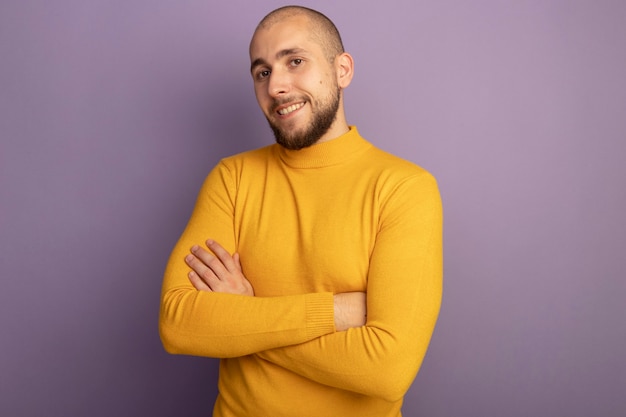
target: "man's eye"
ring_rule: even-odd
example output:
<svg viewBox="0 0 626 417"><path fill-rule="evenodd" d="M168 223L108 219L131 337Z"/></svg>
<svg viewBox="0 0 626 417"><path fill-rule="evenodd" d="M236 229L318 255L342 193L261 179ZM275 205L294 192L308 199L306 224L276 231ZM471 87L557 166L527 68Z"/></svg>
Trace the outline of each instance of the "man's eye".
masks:
<svg viewBox="0 0 626 417"><path fill-rule="evenodd" d="M260 71L257 75L258 78L261 79L268 77L270 75L270 71L268 70L262 70L264 71Z"/></svg>
<svg viewBox="0 0 626 417"><path fill-rule="evenodd" d="M291 61L293 66L297 66L301 64L302 63L302 59L296 58Z"/></svg>

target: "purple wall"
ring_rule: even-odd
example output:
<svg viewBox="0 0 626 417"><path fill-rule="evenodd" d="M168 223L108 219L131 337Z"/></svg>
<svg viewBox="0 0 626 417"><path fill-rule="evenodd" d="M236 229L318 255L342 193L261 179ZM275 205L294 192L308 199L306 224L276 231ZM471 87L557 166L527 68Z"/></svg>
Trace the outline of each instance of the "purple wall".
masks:
<svg viewBox="0 0 626 417"><path fill-rule="evenodd" d="M445 207L445 292L441 316L425 363L406 399L405 416L626 416L626 256L626 3L621 1L347 1L305 1L335 19L356 62L356 77L346 96L348 117L372 143L431 169L439 180ZM216 360L168 356L161 347L157 330L158 300L164 263L192 208L196 192L208 170L220 157L272 142L271 133L257 108L248 73L247 43L255 24L265 13L283 2L112 0L3 0L0 4L0 346L0 416L207 416L215 396Z"/></svg>

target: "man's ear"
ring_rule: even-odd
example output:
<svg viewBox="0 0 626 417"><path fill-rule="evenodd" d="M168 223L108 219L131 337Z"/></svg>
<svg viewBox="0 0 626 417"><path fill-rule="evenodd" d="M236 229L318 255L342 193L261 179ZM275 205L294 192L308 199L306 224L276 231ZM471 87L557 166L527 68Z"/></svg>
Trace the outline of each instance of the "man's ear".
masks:
<svg viewBox="0 0 626 417"><path fill-rule="evenodd" d="M337 56L335 60L335 64L337 73L337 78L338 86L343 89L347 87L351 82L354 72L354 62L352 56L349 54L344 52Z"/></svg>

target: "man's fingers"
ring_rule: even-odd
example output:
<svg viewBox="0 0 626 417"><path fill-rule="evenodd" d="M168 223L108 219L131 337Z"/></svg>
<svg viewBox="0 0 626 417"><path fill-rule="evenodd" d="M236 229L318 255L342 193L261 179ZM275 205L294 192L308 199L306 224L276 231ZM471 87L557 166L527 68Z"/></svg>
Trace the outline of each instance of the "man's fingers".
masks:
<svg viewBox="0 0 626 417"><path fill-rule="evenodd" d="M208 284L203 280L200 278L198 274L194 271L190 271L188 275L189 280L196 290L201 291L205 291L212 292L212 290Z"/></svg>
<svg viewBox="0 0 626 417"><path fill-rule="evenodd" d="M185 261L191 270L188 277L193 286L198 290L254 296L254 289L244 275L240 260L240 256L237 252L231 256L222 246L212 240L207 240L207 246L211 252L195 244L191 249L191 253L185 257Z"/></svg>
<svg viewBox="0 0 626 417"><path fill-rule="evenodd" d="M219 278L229 270L224 266L221 260L203 248L195 244L191 249L191 251L195 256L203 265L209 269ZM202 276L207 272L204 270L195 270Z"/></svg>
<svg viewBox="0 0 626 417"><path fill-rule="evenodd" d="M239 272L243 272L240 261L240 257L239 253L234 253L233 256L233 260L235 264L235 266L238 270Z"/></svg>
<svg viewBox="0 0 626 417"><path fill-rule="evenodd" d="M198 280L202 281L206 285L209 290L215 290L215 286L219 284L220 280L216 273L200 259L192 254L186 256L185 261L192 270L189 274L188 277L196 289L201 290L208 290L202 287ZM215 262L219 262L216 257L212 257Z"/></svg>
<svg viewBox="0 0 626 417"><path fill-rule="evenodd" d="M233 268L238 268L238 262L234 262L233 256L218 243L215 241L210 239L206 241L207 246L217 257L220 261L223 266L229 271L233 271Z"/></svg>

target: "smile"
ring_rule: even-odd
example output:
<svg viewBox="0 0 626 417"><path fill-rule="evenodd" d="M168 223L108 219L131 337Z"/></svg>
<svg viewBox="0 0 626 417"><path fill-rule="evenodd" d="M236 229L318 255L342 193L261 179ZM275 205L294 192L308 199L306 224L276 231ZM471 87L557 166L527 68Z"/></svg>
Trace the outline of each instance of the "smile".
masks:
<svg viewBox="0 0 626 417"><path fill-rule="evenodd" d="M303 102L301 103L293 104L287 107L277 110L278 114L283 115L287 115L303 107L305 103Z"/></svg>

